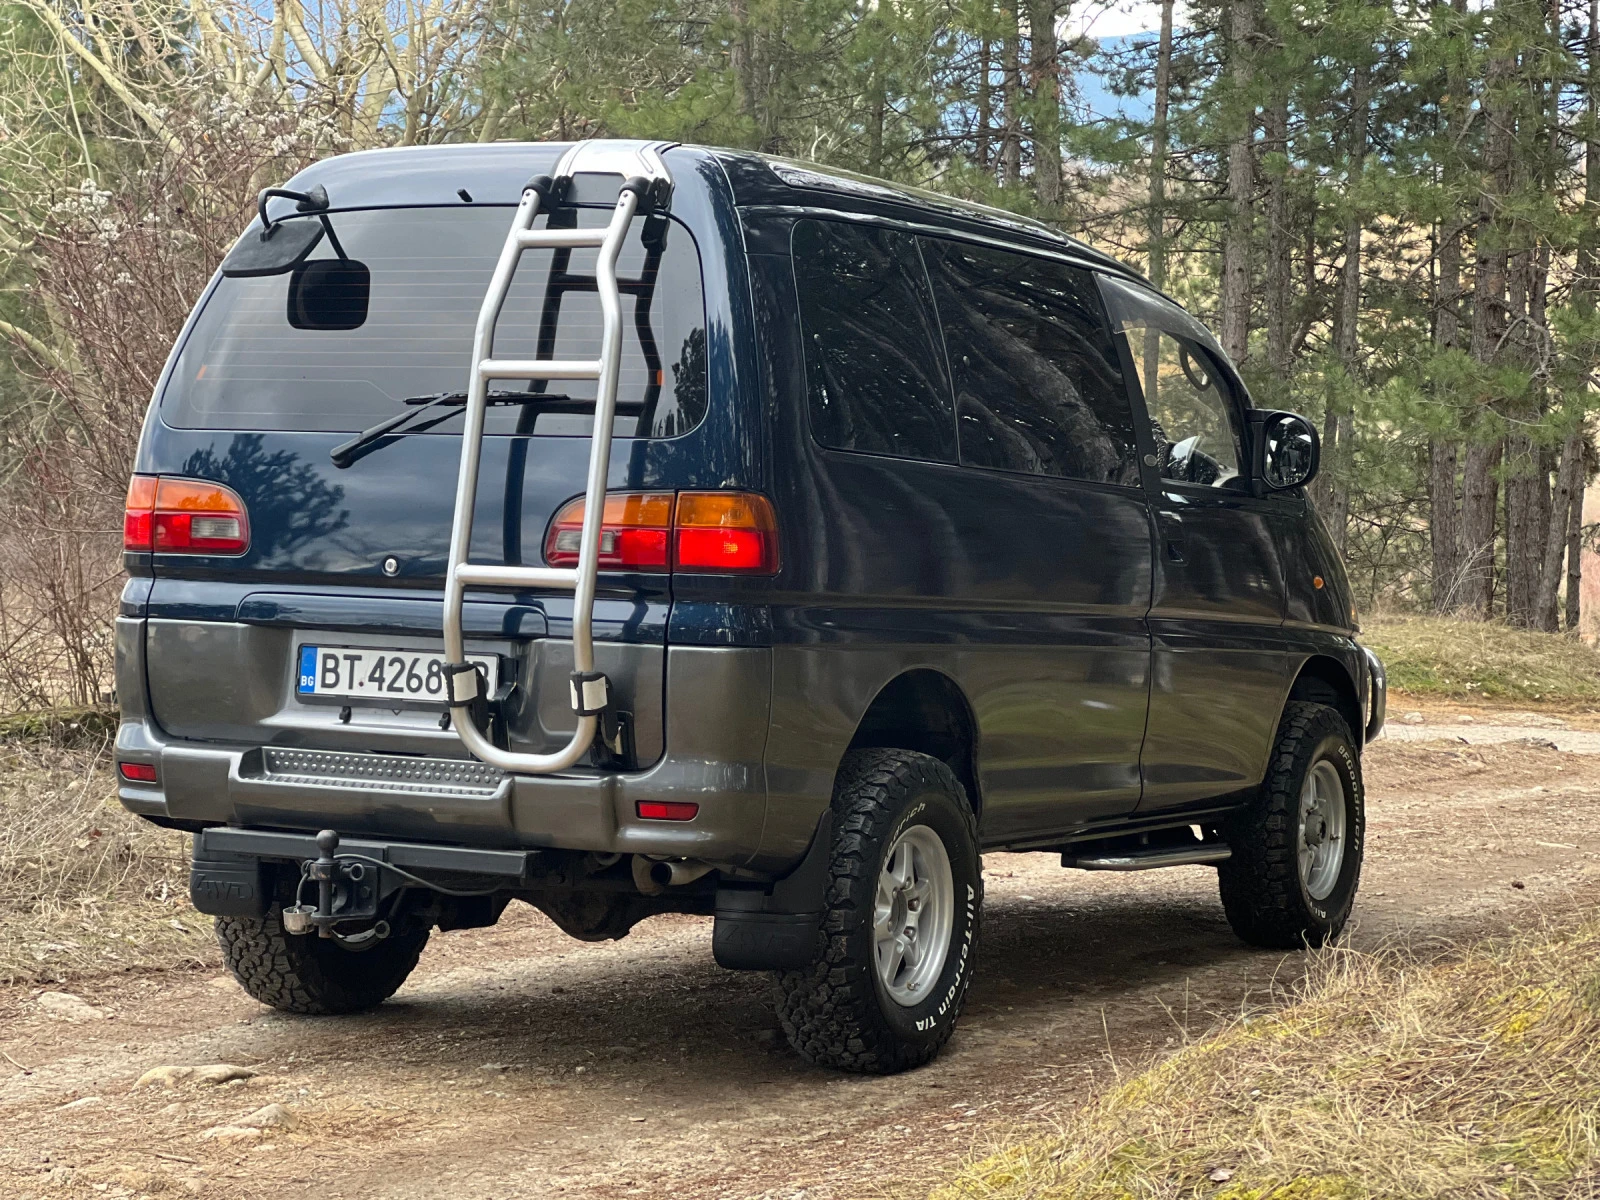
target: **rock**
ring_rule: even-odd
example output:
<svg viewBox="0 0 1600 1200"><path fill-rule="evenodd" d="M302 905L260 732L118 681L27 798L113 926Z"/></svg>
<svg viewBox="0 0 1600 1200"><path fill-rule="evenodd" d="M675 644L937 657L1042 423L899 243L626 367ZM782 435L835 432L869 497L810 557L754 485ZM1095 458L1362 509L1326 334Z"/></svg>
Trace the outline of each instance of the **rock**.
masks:
<svg viewBox="0 0 1600 1200"><path fill-rule="evenodd" d="M1206 1178L1212 1182L1221 1183L1226 1182L1232 1179L1234 1172L1232 1169L1219 1167L1211 1171Z"/></svg>
<svg viewBox="0 0 1600 1200"><path fill-rule="evenodd" d="M1476 718L1469 714L1463 714L1458 719L1460 723L1471 724L1476 723Z"/></svg>
<svg viewBox="0 0 1600 1200"><path fill-rule="evenodd" d="M236 1065L220 1063L200 1066L174 1065L153 1068L145 1072L134 1085L135 1089L154 1086L175 1087L181 1083L190 1082L206 1085L214 1085L251 1078L255 1075L255 1071Z"/></svg>
<svg viewBox="0 0 1600 1200"><path fill-rule="evenodd" d="M102 1106L106 1103L103 1097L90 1095L68 1102L58 1106L59 1110L71 1110Z"/></svg>
<svg viewBox="0 0 1600 1200"><path fill-rule="evenodd" d="M225 1125L208 1128L199 1134L200 1140L239 1141L260 1138L263 1130L257 1128L237 1125Z"/></svg>
<svg viewBox="0 0 1600 1200"><path fill-rule="evenodd" d="M105 1019L108 1015L107 1010L93 1006L80 997L70 993L55 991L45 991L39 995L36 1002L41 1012L52 1019L74 1023Z"/></svg>
<svg viewBox="0 0 1600 1200"><path fill-rule="evenodd" d="M259 1129L275 1128L292 1129L297 1123L297 1119L287 1107L280 1103L270 1103L241 1119L239 1125L245 1127Z"/></svg>
<svg viewBox="0 0 1600 1200"><path fill-rule="evenodd" d="M1402 718L1403 722L1409 724L1417 725L1425 723L1425 716L1420 712L1410 712L1404 714Z"/></svg>

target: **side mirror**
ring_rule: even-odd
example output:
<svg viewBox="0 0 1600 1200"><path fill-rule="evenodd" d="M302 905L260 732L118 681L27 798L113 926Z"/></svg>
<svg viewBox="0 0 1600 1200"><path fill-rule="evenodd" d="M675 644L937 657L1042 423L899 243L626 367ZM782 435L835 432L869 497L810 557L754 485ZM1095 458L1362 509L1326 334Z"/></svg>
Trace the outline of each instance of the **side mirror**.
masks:
<svg viewBox="0 0 1600 1200"><path fill-rule="evenodd" d="M1316 476L1320 465L1320 437L1314 425L1304 417L1294 413L1281 411L1253 414L1256 477L1269 491L1281 491L1305 486Z"/></svg>
<svg viewBox="0 0 1600 1200"><path fill-rule="evenodd" d="M325 188L318 186L304 193L281 188L265 188L258 194L258 215L261 227L257 234L245 234L223 260L221 271L225 277L246 278L284 274L300 265L319 243L326 232L340 258L345 257L326 215L315 220L273 221L268 212L268 199L279 198L296 200L296 212L325 214L331 204Z"/></svg>

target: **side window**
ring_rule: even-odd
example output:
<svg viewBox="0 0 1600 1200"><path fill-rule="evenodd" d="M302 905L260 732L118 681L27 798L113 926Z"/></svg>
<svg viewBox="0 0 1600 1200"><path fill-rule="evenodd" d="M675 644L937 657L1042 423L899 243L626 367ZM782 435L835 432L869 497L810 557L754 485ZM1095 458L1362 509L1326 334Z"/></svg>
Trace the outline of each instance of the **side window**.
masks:
<svg viewBox="0 0 1600 1200"><path fill-rule="evenodd" d="M836 222L802 220L795 225L792 250L804 346L812 434L824 445L841 449L944 462L956 461L955 421L936 317L915 237L895 231Z"/></svg>
<svg viewBox="0 0 1600 1200"><path fill-rule="evenodd" d="M1132 486L1140 485L1132 411L1092 274L1062 263L958 242L926 239L923 246L945 337L955 387L961 461L966 465Z"/></svg>
<svg viewBox="0 0 1600 1200"><path fill-rule="evenodd" d="M1126 325L1124 329L1150 416L1161 476L1178 482L1221 487L1239 476L1239 451L1228 400L1209 354L1190 341L1148 325Z"/></svg>

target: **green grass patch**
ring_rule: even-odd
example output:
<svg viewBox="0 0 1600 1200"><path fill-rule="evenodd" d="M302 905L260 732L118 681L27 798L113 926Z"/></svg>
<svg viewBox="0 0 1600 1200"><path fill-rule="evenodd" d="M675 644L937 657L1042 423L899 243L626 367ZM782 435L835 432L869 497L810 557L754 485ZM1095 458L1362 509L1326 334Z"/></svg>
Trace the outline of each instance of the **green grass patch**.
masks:
<svg viewBox="0 0 1600 1200"><path fill-rule="evenodd" d="M1399 949L1373 953L1322 951L1292 1003L1274 1013L1241 1020L1184 1048L1062 1119L1055 1133L1001 1148L972 1162L932 1194L933 1200L1417 1200L1446 1196L1527 1198L1588 1195L1600 1160L1600 919L1573 917L1561 925L1457 948L1449 957L1424 957Z"/></svg>
<svg viewBox="0 0 1600 1200"><path fill-rule="evenodd" d="M1413 695L1523 703L1572 704L1600 703L1600 652L1571 636L1517 629L1498 623L1420 616L1388 616L1365 621L1360 639L1375 650L1385 662L1390 687Z"/></svg>

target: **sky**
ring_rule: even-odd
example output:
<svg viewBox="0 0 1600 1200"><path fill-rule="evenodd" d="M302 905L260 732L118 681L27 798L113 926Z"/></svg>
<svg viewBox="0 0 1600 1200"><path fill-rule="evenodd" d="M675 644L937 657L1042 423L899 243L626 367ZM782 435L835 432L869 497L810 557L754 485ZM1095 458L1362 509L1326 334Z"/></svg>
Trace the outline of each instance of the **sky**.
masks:
<svg viewBox="0 0 1600 1200"><path fill-rule="evenodd" d="M1160 29L1160 0L1085 0L1072 8L1060 27L1062 39L1092 38L1108 49L1131 41L1148 39ZM1146 97L1115 97L1107 91L1103 80L1091 70L1083 69L1077 75L1078 91L1092 118L1122 114L1135 119L1148 119L1152 108ZM1187 6L1183 0L1176 0L1174 16L1174 28L1182 29L1187 22Z"/></svg>

